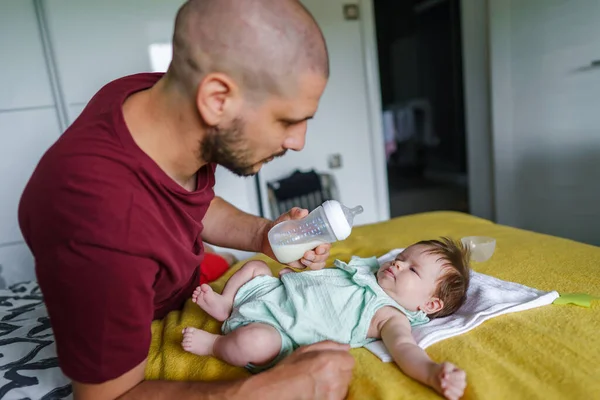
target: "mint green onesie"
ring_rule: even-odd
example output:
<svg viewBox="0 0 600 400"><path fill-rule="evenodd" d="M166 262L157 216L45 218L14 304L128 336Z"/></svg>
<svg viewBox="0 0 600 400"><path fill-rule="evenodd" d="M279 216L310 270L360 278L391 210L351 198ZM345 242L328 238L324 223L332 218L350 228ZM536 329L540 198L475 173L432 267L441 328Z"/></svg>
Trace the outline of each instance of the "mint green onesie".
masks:
<svg viewBox="0 0 600 400"><path fill-rule="evenodd" d="M232 314L222 325L222 333L226 334L251 323L263 323L273 326L281 335L282 343L279 355L267 366L259 367L251 365L246 366L250 371L255 372L269 368L293 352L297 347L328 340L349 344L353 347L361 347L375 340L367 337L369 326L377 310L386 306L394 307L404 313L413 327L430 321L423 311L409 311L398 304L380 288L375 275L379 267L376 257L366 258L353 257L348 264L338 260L334 263L336 268L285 274L280 279L270 276L258 276L241 287L235 296Z"/></svg>

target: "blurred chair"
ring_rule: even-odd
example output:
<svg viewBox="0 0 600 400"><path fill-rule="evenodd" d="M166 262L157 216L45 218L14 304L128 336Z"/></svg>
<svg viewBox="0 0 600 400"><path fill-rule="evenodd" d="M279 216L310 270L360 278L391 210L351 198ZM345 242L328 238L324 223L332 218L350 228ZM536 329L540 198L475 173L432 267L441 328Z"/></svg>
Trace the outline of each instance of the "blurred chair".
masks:
<svg viewBox="0 0 600 400"><path fill-rule="evenodd" d="M303 172L296 170L289 176L280 180L267 182L268 196L269 204L272 218L276 218L283 213L294 207L301 207L312 211L327 200L339 200L339 195L333 175L325 173L318 173L314 170Z"/></svg>

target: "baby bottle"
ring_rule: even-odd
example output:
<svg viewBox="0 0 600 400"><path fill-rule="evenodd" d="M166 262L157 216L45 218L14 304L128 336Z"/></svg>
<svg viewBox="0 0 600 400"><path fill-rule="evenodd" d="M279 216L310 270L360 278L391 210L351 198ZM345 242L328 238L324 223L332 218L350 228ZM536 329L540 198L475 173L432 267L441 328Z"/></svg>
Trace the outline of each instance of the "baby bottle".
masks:
<svg viewBox="0 0 600 400"><path fill-rule="evenodd" d="M284 264L301 259L305 252L314 248L321 244L344 240L350 235L352 229L354 217L364 211L360 205L350 209L335 200L328 200L314 210L303 219L284 221L274 226L268 233L268 238L275 256L279 262Z"/></svg>

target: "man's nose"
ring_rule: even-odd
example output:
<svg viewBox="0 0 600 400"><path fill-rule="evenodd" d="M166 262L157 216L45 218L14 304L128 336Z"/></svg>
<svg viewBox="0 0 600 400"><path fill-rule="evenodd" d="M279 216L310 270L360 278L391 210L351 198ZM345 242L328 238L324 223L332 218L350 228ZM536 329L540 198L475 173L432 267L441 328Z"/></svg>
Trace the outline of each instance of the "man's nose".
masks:
<svg viewBox="0 0 600 400"><path fill-rule="evenodd" d="M297 151L301 151L305 147L306 133L306 122L294 127L293 131L289 135L284 142L283 147L286 149Z"/></svg>

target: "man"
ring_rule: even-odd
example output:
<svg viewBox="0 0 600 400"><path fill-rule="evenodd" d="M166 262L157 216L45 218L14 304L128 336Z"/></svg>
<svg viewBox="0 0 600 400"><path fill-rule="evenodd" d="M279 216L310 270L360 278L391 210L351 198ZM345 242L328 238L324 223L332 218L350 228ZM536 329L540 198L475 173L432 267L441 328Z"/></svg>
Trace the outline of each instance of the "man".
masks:
<svg viewBox="0 0 600 400"><path fill-rule="evenodd" d="M299 151L304 147L307 121L316 111L329 75L327 50L321 32L310 14L296 0L190 0L178 11L173 41L173 59L167 74L138 74L110 82L95 95L77 120L42 158L23 194L18 217L26 241L35 256L37 274L55 334L60 367L73 382L75 399L152 398L170 399L239 398L341 398L346 394L354 362L346 346L328 342L302 348L274 369L243 381L222 383L142 381L151 338L150 322L182 306L198 283L198 268L203 256L203 241L220 246L272 254L266 232L278 221L306 216L307 210L293 209L274 222L248 215L213 194L214 172L217 163L240 175L255 175L264 163L290 150ZM327 244L306 253L294 267L322 268L330 250Z"/></svg>

